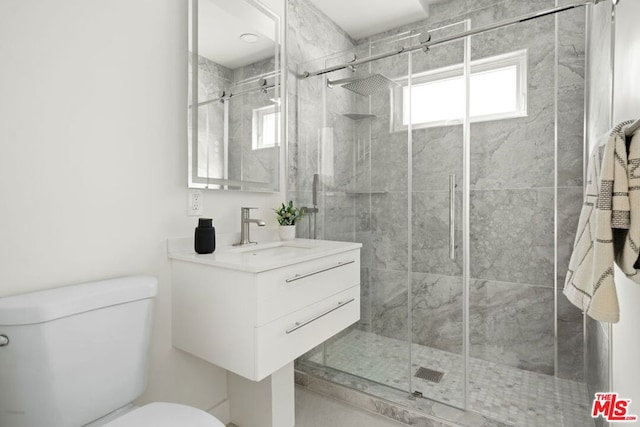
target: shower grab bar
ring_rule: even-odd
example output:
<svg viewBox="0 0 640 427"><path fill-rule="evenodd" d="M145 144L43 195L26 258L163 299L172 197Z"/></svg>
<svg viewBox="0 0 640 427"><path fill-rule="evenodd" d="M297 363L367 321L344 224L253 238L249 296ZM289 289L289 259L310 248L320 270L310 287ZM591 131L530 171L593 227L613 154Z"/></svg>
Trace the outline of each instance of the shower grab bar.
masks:
<svg viewBox="0 0 640 427"><path fill-rule="evenodd" d="M356 300L352 298L344 302L338 302L337 305L318 315L317 315L310 319L302 322L295 322L295 326L285 331L287 335L313 322L350 303Z"/></svg>
<svg viewBox="0 0 640 427"><path fill-rule="evenodd" d="M456 174L450 174L449 177L449 257L451 260L455 260L455 251L456 247L455 242L455 202Z"/></svg>
<svg viewBox="0 0 640 427"><path fill-rule="evenodd" d="M314 275L327 271L347 265L351 264L355 262L354 260L343 262L339 262L335 265L328 267L323 268L309 273L301 274L297 274L293 277L285 280L286 283L289 283Z"/></svg>

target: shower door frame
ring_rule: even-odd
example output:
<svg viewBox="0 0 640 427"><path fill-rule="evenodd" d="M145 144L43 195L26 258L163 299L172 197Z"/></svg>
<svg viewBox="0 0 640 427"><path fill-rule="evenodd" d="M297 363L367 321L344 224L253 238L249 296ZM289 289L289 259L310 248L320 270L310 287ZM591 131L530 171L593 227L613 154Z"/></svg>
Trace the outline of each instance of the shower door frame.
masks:
<svg viewBox="0 0 640 427"><path fill-rule="evenodd" d="M465 32L435 40L421 41L418 45L402 48L397 51L382 53L312 72L305 71L296 76L300 79L323 75L392 56L419 50L426 50L430 47L460 39L464 39L464 49L463 72L465 83L465 111L463 120L462 213L462 299L463 309L462 332L463 336L462 347L462 354L464 362L463 397L462 409L469 410L469 390L470 374L469 366L470 354L469 313L470 261L470 209L471 145L470 106L471 36L495 30L530 20L555 14L584 6L589 14L592 6L604 0L585 0L580 2L555 7L471 30L469 20L459 21L465 23ZM408 212L407 216L409 239L412 235L412 148L412 123L409 119L408 130ZM409 393L414 390L412 382L412 356L411 352L412 336L412 318L411 314L412 300L412 290L411 275L408 274L408 339L409 357L408 371ZM411 239L408 242L409 274L412 270L411 265L412 254ZM554 365L557 374L557 349L556 347ZM409 60L409 81L411 85L411 60ZM554 319L556 336L557 334L557 314ZM554 120L556 129L556 146L557 144L557 120ZM587 19L585 26L588 34L589 23ZM588 105L588 94L585 94L585 104ZM554 245L557 252L557 241ZM554 280L558 280L555 273ZM557 300L555 304L557 311Z"/></svg>

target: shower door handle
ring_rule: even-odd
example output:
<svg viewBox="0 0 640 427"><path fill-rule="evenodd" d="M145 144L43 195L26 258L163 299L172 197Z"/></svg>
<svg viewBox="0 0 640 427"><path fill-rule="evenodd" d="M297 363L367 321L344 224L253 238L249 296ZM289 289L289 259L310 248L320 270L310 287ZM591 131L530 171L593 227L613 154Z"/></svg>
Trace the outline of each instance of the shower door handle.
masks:
<svg viewBox="0 0 640 427"><path fill-rule="evenodd" d="M449 177L449 257L451 260L455 260L455 251L456 247L455 240L455 198L456 178L456 174L450 174Z"/></svg>

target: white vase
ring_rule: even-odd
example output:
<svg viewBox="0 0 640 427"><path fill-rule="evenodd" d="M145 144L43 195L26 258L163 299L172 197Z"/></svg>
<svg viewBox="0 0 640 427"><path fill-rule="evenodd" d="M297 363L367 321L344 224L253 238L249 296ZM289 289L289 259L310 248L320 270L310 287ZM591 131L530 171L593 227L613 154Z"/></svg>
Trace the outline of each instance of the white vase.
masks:
<svg viewBox="0 0 640 427"><path fill-rule="evenodd" d="M279 234L280 240L284 241L291 240L295 239L296 227L295 225L280 225L279 228Z"/></svg>

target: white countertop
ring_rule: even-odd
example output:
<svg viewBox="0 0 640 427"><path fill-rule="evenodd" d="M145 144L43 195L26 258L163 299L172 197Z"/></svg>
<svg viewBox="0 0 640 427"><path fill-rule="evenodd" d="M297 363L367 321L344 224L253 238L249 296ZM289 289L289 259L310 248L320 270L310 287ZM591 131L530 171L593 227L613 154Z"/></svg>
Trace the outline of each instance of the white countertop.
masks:
<svg viewBox="0 0 640 427"><path fill-rule="evenodd" d="M170 240L168 247L168 255L170 259L197 263L231 269L254 273L270 270L348 251L362 247L362 243L322 240L298 239L287 241L274 241L240 247L228 246L218 247L213 254L196 254L192 244L190 248L186 244L187 239L180 239L180 241Z"/></svg>

